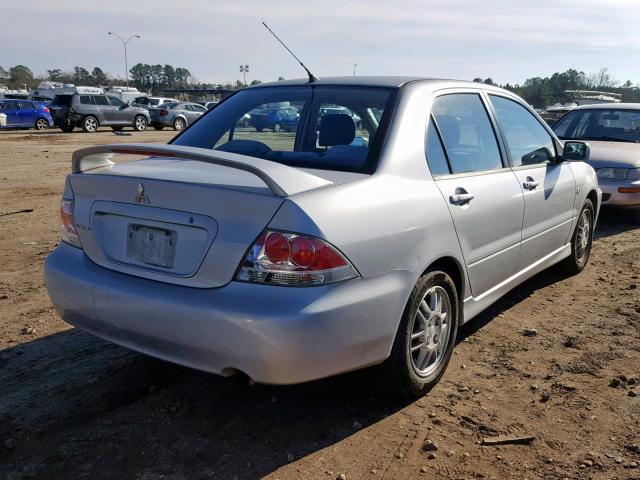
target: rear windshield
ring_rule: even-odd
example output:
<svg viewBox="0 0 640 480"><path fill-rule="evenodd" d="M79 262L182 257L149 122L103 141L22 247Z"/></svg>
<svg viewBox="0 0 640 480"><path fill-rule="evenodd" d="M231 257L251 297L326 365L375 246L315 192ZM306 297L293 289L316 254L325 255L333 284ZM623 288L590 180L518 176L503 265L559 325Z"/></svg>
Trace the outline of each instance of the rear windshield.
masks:
<svg viewBox="0 0 640 480"><path fill-rule="evenodd" d="M71 103L72 95L56 95L51 105L69 106Z"/></svg>
<svg viewBox="0 0 640 480"><path fill-rule="evenodd" d="M218 105L175 139L172 144L212 149L251 156L299 167L360 172L374 172L384 132L380 125L387 125L397 89L373 87L308 86L292 87L262 87L240 91Z"/></svg>

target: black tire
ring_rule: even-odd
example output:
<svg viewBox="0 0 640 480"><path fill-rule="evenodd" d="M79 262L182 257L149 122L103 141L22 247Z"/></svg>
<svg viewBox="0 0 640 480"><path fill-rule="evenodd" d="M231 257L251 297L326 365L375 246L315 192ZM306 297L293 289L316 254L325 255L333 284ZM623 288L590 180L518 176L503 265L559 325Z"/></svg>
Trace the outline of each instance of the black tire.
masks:
<svg viewBox="0 0 640 480"><path fill-rule="evenodd" d="M594 224L595 212L593 204L588 198L581 209L575 229L571 238L571 255L564 260L561 264L562 268L569 274L574 275L581 272L587 265L591 250L594 231ZM585 233L584 219L588 220L588 228Z"/></svg>
<svg viewBox="0 0 640 480"><path fill-rule="evenodd" d="M74 129L75 127L72 125L64 125L66 126L61 126L60 129L65 133L71 133Z"/></svg>
<svg viewBox="0 0 640 480"><path fill-rule="evenodd" d="M173 125L174 130L179 131L181 131L185 129L186 127L186 123L184 119L180 118L176 118Z"/></svg>
<svg viewBox="0 0 640 480"><path fill-rule="evenodd" d="M91 115L86 115L83 119L81 123L82 130L86 133L95 133L99 127L99 123L97 118Z"/></svg>
<svg viewBox="0 0 640 480"><path fill-rule="evenodd" d="M122 126L113 126L111 127L113 131L122 131L124 127Z"/></svg>
<svg viewBox="0 0 640 480"><path fill-rule="evenodd" d="M49 123L46 118L41 117L37 119L34 125L35 130L43 131L49 128Z"/></svg>
<svg viewBox="0 0 640 480"><path fill-rule="evenodd" d="M281 127L280 123L278 123L276 122L273 127L273 131L276 132L280 132L282 128Z"/></svg>
<svg viewBox="0 0 640 480"><path fill-rule="evenodd" d="M451 277L444 271L435 268L421 277L413 288L399 326L390 356L382 367L387 378L392 386L401 393L410 397L421 397L430 391L443 375L450 360L455 345L460 313L457 289ZM444 342L442 353L436 353L434 363L420 373L416 363L420 360L421 350L412 353L412 347L416 346L415 342L422 342L422 338L410 338L414 332L414 327L419 328L418 310L423 300L430 301L435 294L440 295L443 300L441 310L445 305L445 297L448 301L447 326L447 336ZM432 340L422 344L434 345L433 339L441 340L438 336L441 332L435 324L429 331L429 327L424 328L425 336ZM440 318L440 324L444 325L444 321ZM431 325L431 316L427 323ZM421 309L420 314L425 310ZM434 324L439 320L435 319Z"/></svg>
<svg viewBox="0 0 640 480"><path fill-rule="evenodd" d="M153 127L155 130L160 131L164 129L164 126L160 125L154 125Z"/></svg>
<svg viewBox="0 0 640 480"><path fill-rule="evenodd" d="M263 128L259 127L255 127L257 132L262 132L263 130Z"/></svg>
<svg viewBox="0 0 640 480"><path fill-rule="evenodd" d="M137 115L134 119L133 123L133 127L134 131L142 132L143 131L147 128L148 124L148 122L146 118L142 115Z"/></svg>

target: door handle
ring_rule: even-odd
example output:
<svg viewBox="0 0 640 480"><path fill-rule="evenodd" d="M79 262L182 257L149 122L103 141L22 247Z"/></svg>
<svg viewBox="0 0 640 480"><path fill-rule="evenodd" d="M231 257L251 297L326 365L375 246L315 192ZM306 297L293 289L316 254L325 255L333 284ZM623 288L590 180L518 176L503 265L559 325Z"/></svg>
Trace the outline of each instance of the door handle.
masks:
<svg viewBox="0 0 640 480"><path fill-rule="evenodd" d="M539 182L535 181L532 177L528 176L523 183L523 187L528 190L534 190L539 184Z"/></svg>
<svg viewBox="0 0 640 480"><path fill-rule="evenodd" d="M476 197L472 194L468 193L462 193L458 194L452 195L450 197L450 202L455 205L463 205L468 203Z"/></svg>

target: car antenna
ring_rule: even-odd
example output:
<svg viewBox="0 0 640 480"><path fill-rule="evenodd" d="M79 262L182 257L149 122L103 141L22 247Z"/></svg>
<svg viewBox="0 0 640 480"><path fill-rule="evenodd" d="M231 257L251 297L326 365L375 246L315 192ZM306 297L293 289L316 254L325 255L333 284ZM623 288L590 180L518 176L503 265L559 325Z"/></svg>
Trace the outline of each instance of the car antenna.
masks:
<svg viewBox="0 0 640 480"><path fill-rule="evenodd" d="M319 80L314 76L311 72L303 63L284 43L269 27L265 22L262 22L263 25L278 41L299 63L308 75L309 83L313 83Z"/></svg>

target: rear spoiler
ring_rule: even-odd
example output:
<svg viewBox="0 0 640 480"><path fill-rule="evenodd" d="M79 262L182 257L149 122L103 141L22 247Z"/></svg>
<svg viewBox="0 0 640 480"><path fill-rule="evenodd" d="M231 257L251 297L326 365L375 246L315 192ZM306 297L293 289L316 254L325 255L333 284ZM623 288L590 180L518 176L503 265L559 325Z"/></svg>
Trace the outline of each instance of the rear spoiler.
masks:
<svg viewBox="0 0 640 480"><path fill-rule="evenodd" d="M104 145L85 148L74 152L72 158L72 173L81 173L92 169L114 165L110 159L117 154L145 155L151 157L170 157L180 160L193 160L227 167L242 170L253 174L260 178L276 196L285 197L309 190L331 185L330 181L306 172L297 168L258 158L208 149L164 144L120 144L116 145Z"/></svg>

